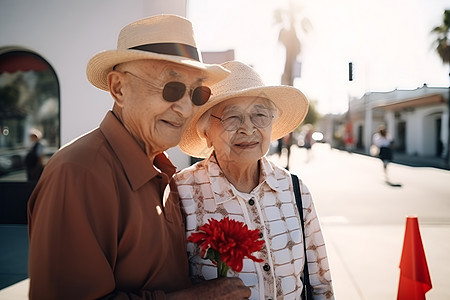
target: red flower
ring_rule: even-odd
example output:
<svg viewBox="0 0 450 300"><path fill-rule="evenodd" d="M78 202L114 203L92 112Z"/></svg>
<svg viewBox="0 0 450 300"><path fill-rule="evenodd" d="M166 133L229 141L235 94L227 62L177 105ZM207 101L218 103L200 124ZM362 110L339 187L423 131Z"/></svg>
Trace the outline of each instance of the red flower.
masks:
<svg viewBox="0 0 450 300"><path fill-rule="evenodd" d="M209 219L208 223L199 227L199 232L193 233L188 237L188 241L199 244L201 248L201 253L204 258L209 258L220 267L222 262L227 266L226 270L218 271L219 275L224 275L229 267L236 272L241 272L243 265L243 259L247 257L256 262L264 261L255 257L251 253L261 250L264 240L259 240L259 230L249 230L245 223L227 218L218 221L214 219Z"/></svg>

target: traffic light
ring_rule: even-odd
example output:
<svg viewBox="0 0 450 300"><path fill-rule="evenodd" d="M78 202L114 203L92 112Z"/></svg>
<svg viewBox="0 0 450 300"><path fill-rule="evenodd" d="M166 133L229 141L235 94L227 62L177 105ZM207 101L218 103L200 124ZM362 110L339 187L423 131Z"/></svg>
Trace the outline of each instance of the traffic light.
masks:
<svg viewBox="0 0 450 300"><path fill-rule="evenodd" d="M351 62L349 62L349 81L353 81L353 63Z"/></svg>

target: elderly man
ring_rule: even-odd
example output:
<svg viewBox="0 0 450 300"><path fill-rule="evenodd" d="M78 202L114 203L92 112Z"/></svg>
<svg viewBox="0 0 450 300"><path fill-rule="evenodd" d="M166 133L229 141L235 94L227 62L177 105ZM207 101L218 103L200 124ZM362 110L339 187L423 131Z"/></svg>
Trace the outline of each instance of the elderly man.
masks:
<svg viewBox="0 0 450 300"><path fill-rule="evenodd" d="M87 64L87 77L94 86L110 92L114 102L113 110L108 112L98 128L59 150L50 160L30 199L28 209L30 249L29 264L30 286L30 299L92 299L96 298L119 299L188 299L197 297L210 299L241 299L249 296L250 292L239 279L226 278L192 286L189 280L185 235L178 199L172 177L175 169L163 152L178 143L192 114L209 99L210 89L206 86L226 77L229 72L220 66L201 63L195 44L191 22L183 18L171 15L161 15L137 21L123 28L118 38L118 49L98 53Z"/></svg>

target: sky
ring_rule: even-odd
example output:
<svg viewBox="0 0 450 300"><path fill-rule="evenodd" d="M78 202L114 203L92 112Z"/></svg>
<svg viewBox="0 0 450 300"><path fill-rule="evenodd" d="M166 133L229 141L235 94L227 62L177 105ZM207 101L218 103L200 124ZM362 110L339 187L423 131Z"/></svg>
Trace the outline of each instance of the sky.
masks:
<svg viewBox="0 0 450 300"><path fill-rule="evenodd" d="M361 98L366 92L391 91L396 89L414 89L422 87L424 83L431 87L448 87L450 83L449 78L449 65L444 65L432 45L435 38L430 32L433 28L442 24L443 13L445 9L450 9L450 0L292 0L298 6L296 30L303 48L297 59L301 64L301 76L294 81L294 86L300 89L310 100L316 102L316 107L320 113L342 113L347 110L349 97ZM230 49L235 49L235 59L253 66L262 77L266 85L279 85L284 68L285 50L277 38L281 27L274 22L274 10L281 8L286 10L290 9L289 0L187 0L187 18L193 22L198 48L202 51L224 51ZM353 62L354 72L354 81L348 81L348 62ZM300 21L309 21L309 30L303 31Z"/></svg>

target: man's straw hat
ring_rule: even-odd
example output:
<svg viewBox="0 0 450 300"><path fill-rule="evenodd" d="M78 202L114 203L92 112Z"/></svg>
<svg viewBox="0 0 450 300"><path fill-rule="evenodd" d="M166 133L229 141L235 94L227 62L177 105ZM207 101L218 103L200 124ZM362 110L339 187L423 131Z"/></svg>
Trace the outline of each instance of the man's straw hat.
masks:
<svg viewBox="0 0 450 300"><path fill-rule="evenodd" d="M232 98L245 96L262 97L270 100L275 104L278 109L278 115L272 125L271 141L276 140L286 135L296 129L306 116L308 109L308 101L304 94L296 88L289 86L265 86L261 78L254 69L243 63L234 61L221 64L225 68L232 72L227 78L211 86L212 96L206 104L200 107L198 112L194 115L187 129L183 135L179 146L184 153L196 157L206 157L210 154L212 149L208 147L206 141L198 131L197 124L201 116L211 108L222 102Z"/></svg>
<svg viewBox="0 0 450 300"><path fill-rule="evenodd" d="M205 76L205 85L210 85L226 77L229 72L218 65L206 64L202 63L201 55L196 47L192 25L190 21L182 17L174 15L158 15L131 23L123 28L118 36L117 50L102 51L93 56L88 63L86 72L88 80L95 86L103 90L108 90L107 75L118 64L135 60L148 59L162 60L171 62L202 70Z"/></svg>

